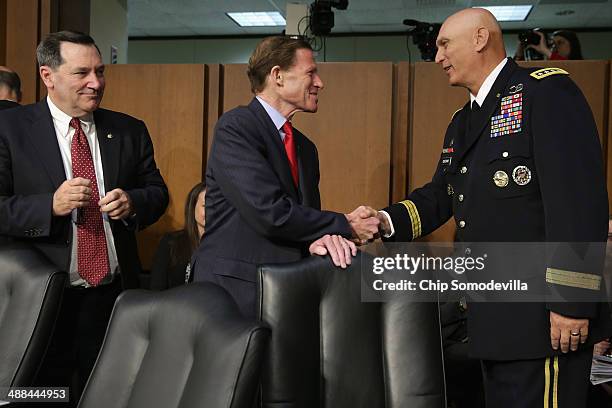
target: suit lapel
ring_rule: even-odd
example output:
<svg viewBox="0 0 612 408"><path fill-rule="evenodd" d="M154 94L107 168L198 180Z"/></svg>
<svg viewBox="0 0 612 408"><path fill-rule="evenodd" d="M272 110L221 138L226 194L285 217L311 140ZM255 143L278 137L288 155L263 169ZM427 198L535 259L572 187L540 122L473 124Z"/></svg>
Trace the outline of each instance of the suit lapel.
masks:
<svg viewBox="0 0 612 408"><path fill-rule="evenodd" d="M463 134L465 138L456 160L459 162L474 144L482 133L486 125L490 123L490 119L500 106L500 98L510 78L517 66L511 59L508 59L504 67L498 76L487 96L476 118L472 123L472 127L467 126L467 131ZM469 110L465 120L469 121Z"/></svg>
<svg viewBox="0 0 612 408"><path fill-rule="evenodd" d="M104 110L99 109L94 112L94 118L97 138L99 145L104 177L104 182L105 192L107 193L116 187L118 183L119 166L121 162L121 134L107 119Z"/></svg>
<svg viewBox="0 0 612 408"><path fill-rule="evenodd" d="M279 177L282 185L288 194L297 200L299 200L298 192L294 184L289 163L285 149L274 123L258 100L254 97L248 107L255 115L263 126L266 134L268 144L273 146L273 152L268 156L273 168ZM297 142L296 149L298 156L298 164L299 162L299 151L297 151Z"/></svg>
<svg viewBox="0 0 612 408"><path fill-rule="evenodd" d="M307 169L308 163L306 163L306 155L303 148L303 143L304 137L298 130L294 128L294 138L295 142L298 167L299 191L298 189L299 196L298 198L300 203L307 206L311 206L310 203L310 193L309 195L310 186L308 182L309 180Z"/></svg>
<svg viewBox="0 0 612 408"><path fill-rule="evenodd" d="M31 130L27 136L40 158L42 164L50 178L55 189L57 189L66 179L64 168L53 121L47 103L47 99L45 98L35 106Z"/></svg>

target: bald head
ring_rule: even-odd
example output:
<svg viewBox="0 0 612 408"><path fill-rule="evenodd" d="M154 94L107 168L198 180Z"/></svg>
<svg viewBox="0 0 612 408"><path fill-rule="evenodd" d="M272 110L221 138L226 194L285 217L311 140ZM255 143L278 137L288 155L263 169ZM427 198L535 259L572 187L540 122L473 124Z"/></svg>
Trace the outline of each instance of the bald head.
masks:
<svg viewBox="0 0 612 408"><path fill-rule="evenodd" d="M501 27L493 15L487 10L480 8L469 8L460 11L447 18L441 28L437 40L438 52L436 56L436 62L440 64L449 76L449 81L451 85L466 87L475 95L485 78L506 55L502 35Z"/></svg>
<svg viewBox="0 0 612 408"><path fill-rule="evenodd" d="M448 17L444 24L451 24L461 26L466 30L476 34L480 30L486 30L489 36L486 48L493 49L497 52L501 52L505 55L505 50L503 41L501 28L497 20L491 12L482 8L466 8Z"/></svg>

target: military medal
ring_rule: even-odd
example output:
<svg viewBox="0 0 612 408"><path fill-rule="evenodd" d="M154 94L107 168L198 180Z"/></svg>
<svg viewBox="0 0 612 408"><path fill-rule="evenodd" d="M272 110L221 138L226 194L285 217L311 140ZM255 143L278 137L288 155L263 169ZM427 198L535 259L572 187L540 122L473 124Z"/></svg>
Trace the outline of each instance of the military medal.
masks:
<svg viewBox="0 0 612 408"><path fill-rule="evenodd" d="M507 186L509 182L509 178L507 173L503 171L500 170L495 172L493 176L493 180L496 186L502 188Z"/></svg>
<svg viewBox="0 0 612 408"><path fill-rule="evenodd" d="M492 117L490 135L492 138L511 134L521 132L522 116L522 93L519 93L518 87L522 91L522 84L518 84L510 88L510 93L513 87L515 93L501 98L501 105L500 114Z"/></svg>
<svg viewBox="0 0 612 408"><path fill-rule="evenodd" d="M514 168L512 175L514 181L517 185L522 186L527 185L531 180L531 171L525 166L520 165Z"/></svg>

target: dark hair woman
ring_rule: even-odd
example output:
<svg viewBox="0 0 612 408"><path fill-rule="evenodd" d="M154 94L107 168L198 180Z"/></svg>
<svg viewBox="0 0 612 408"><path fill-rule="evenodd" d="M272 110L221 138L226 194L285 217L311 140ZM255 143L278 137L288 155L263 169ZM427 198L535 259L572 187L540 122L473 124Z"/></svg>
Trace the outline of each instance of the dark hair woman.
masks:
<svg viewBox="0 0 612 408"><path fill-rule="evenodd" d="M533 30L540 38L539 43L535 45L531 44L526 46L521 42L518 44L515 56L515 60L524 60L524 55L526 50L531 49L542 55L545 59L552 60L583 60L580 42L575 32L564 30L559 30L552 33L551 38L551 44L550 48L546 35L540 31Z"/></svg>
<svg viewBox="0 0 612 408"><path fill-rule="evenodd" d="M161 240L154 256L151 271L150 289L161 290L181 285L191 280L191 276L189 266L191 255L199 245L200 240L204 233L205 225L205 200L206 184L198 183L189 192L185 206L185 223L183 229L165 234Z"/></svg>

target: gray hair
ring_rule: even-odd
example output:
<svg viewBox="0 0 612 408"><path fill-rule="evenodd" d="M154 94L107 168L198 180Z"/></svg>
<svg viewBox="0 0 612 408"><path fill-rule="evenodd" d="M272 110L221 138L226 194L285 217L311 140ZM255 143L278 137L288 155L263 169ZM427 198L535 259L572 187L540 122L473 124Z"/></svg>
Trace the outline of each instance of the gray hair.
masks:
<svg viewBox="0 0 612 408"><path fill-rule="evenodd" d="M37 61L39 66L47 66L54 70L65 62L62 58L60 50L61 42L66 42L84 45L93 45L101 56L100 51L92 37L83 33L75 31L61 31L59 32L51 33L38 44L36 51Z"/></svg>

